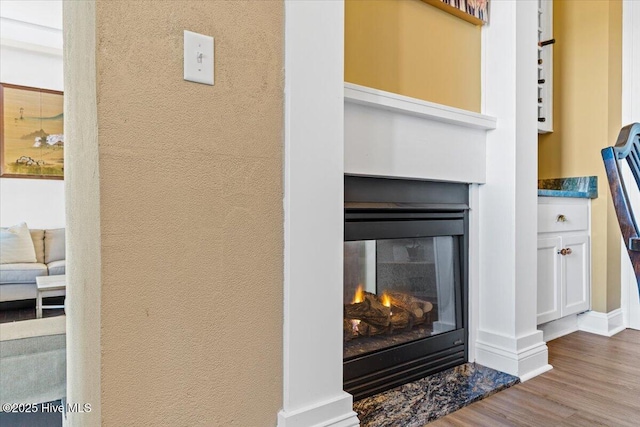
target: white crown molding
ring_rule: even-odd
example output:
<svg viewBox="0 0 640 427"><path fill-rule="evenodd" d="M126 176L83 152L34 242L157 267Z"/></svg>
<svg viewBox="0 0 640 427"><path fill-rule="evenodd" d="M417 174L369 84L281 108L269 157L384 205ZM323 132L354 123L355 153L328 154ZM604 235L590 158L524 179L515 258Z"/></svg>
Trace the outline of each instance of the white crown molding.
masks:
<svg viewBox="0 0 640 427"><path fill-rule="evenodd" d="M63 48L63 35L61 29L31 23L4 17L0 17L0 45L20 49L49 54L62 56Z"/></svg>
<svg viewBox="0 0 640 427"><path fill-rule="evenodd" d="M496 128L497 118L466 110L426 101L351 83L345 83L344 98L348 102L425 118L436 121L477 129L490 130Z"/></svg>
<svg viewBox="0 0 640 427"><path fill-rule="evenodd" d="M12 48L20 50L24 50L33 52L46 54L63 57L63 49L44 46L43 45L28 43L10 39L0 38L0 46Z"/></svg>

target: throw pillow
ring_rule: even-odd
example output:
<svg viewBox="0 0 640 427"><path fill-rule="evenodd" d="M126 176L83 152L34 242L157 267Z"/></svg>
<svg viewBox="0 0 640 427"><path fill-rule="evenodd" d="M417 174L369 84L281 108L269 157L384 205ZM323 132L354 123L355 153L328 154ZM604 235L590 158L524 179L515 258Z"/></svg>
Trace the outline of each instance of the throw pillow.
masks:
<svg viewBox="0 0 640 427"><path fill-rule="evenodd" d="M0 264L17 263L35 263L37 260L34 246L27 224L23 222L17 225L4 229L0 229Z"/></svg>
<svg viewBox="0 0 640 427"><path fill-rule="evenodd" d="M48 264L52 262L63 260L65 259L65 231L64 227L59 229L49 229L45 230L44 241L44 253L45 263Z"/></svg>

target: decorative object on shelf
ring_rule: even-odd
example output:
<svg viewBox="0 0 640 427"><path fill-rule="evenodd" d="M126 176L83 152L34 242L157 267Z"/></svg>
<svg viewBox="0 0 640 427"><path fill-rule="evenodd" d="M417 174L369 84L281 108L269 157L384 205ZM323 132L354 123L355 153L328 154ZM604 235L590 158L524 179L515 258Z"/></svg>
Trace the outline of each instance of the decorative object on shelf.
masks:
<svg viewBox="0 0 640 427"><path fill-rule="evenodd" d="M488 22L489 0L422 0L425 2L475 25L483 25Z"/></svg>
<svg viewBox="0 0 640 427"><path fill-rule="evenodd" d="M0 176L4 178L30 178L63 179L64 173L64 137L63 92L8 84L0 83Z"/></svg>

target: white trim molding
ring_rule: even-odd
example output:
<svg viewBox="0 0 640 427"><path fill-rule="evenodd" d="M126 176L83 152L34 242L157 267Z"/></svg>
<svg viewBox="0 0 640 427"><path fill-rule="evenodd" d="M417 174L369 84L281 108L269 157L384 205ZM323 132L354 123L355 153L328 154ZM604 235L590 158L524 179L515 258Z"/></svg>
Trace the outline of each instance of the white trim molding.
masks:
<svg viewBox="0 0 640 427"><path fill-rule="evenodd" d="M343 391L341 394L334 398L292 411L281 411L278 415L278 426L295 427L355 427L359 426L359 421L356 413L352 410L353 406L353 396Z"/></svg>
<svg viewBox="0 0 640 427"><path fill-rule="evenodd" d="M600 335L610 337L626 329L624 323L622 309L617 309L607 313L592 311L588 311L579 315L578 318L578 330Z"/></svg>
<svg viewBox="0 0 640 427"><path fill-rule="evenodd" d="M406 178L469 183L484 183L486 179L486 150L487 132L496 127L497 118L362 86L345 83L344 90L344 127L344 162L346 174Z"/></svg>
<svg viewBox="0 0 640 427"><path fill-rule="evenodd" d="M43 53L59 56L63 55L63 36L61 28L50 27L22 21L5 17L0 17L0 45L18 49L28 50Z"/></svg>
<svg viewBox="0 0 640 427"><path fill-rule="evenodd" d="M622 121L624 125L634 122L640 122L640 78L640 34L640 2L633 0L623 0L622 47ZM622 246L621 259L621 307L623 311L624 323L626 327L640 330L640 298L636 279L624 243L621 238ZM632 192L627 188L633 206L640 205L640 195L638 191ZM632 182L633 178L631 172L624 161L622 166L625 182Z"/></svg>
<svg viewBox="0 0 640 427"><path fill-rule="evenodd" d="M482 28L482 76L483 86L482 113L498 118L496 129L487 133L486 150L486 184L480 187L479 197L480 201L479 226L480 230L479 259L480 279L478 317L479 321L475 354L477 363L520 377L524 381L552 368L548 363L548 350L541 331L537 331L536 312L536 296L537 282L536 253L537 231L531 224L537 224L537 126L536 115L537 83L535 62L537 55L537 2L517 1L492 2L492 23Z"/></svg>
<svg viewBox="0 0 640 427"><path fill-rule="evenodd" d="M465 127L488 130L496 128L497 118L465 110L397 94L359 85L351 83L344 83L345 90L344 95L345 101L415 116Z"/></svg>
<svg viewBox="0 0 640 427"><path fill-rule="evenodd" d="M489 366L519 377L521 381L525 381L552 369L552 366L548 364L548 348L542 339L542 331L537 331L527 336L515 339L509 336L480 330L477 334L475 353L477 362L482 365Z"/></svg>
<svg viewBox="0 0 640 427"><path fill-rule="evenodd" d="M577 331L579 330L578 325L578 314L575 314L567 316L539 325L538 327L543 333L543 338L546 343L550 341L561 337Z"/></svg>
<svg viewBox="0 0 640 427"><path fill-rule="evenodd" d="M342 325L343 311L343 223L344 142L343 120L344 90L343 82L344 36L344 1L307 1L285 0L285 102L284 147L284 313L283 336L283 406L278 415L278 427L355 427L360 423L352 407L352 396L343 391ZM324 304L309 304L320 288L323 294ZM310 326L315 333L309 335Z"/></svg>

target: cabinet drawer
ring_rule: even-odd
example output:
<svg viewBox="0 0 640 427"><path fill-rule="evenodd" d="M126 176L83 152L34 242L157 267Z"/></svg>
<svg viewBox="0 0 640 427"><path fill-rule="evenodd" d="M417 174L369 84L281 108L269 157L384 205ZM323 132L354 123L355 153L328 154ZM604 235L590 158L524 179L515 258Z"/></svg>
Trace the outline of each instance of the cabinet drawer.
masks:
<svg viewBox="0 0 640 427"><path fill-rule="evenodd" d="M588 205L579 204L538 204L538 233L587 230L589 225Z"/></svg>

